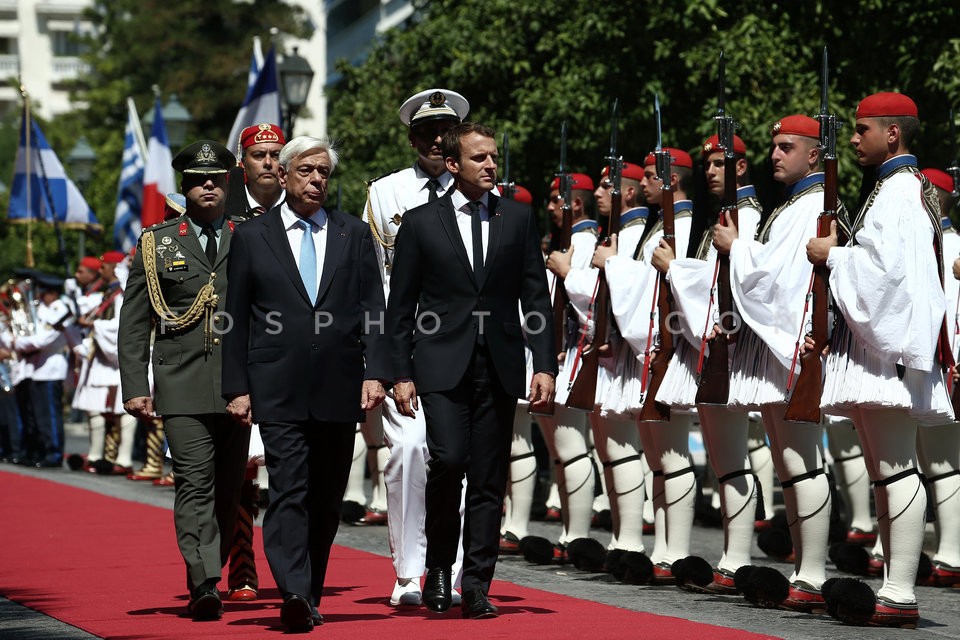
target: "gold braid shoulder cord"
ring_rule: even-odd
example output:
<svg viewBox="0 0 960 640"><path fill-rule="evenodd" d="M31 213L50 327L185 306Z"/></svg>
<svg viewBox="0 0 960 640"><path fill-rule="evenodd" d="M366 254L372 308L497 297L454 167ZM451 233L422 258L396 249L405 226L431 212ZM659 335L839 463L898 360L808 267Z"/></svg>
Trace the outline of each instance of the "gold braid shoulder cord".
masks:
<svg viewBox="0 0 960 640"><path fill-rule="evenodd" d="M219 296L215 293L214 282L216 274L211 272L208 283L202 286L190 307L182 314L178 316L168 307L163 297L156 266L156 252L154 231L146 231L142 237L142 251L148 294L151 306L163 325L174 331L184 331L203 319L204 323L204 351L209 352L212 348L212 315L218 304Z"/></svg>
<svg viewBox="0 0 960 640"><path fill-rule="evenodd" d="M370 192L371 184L367 185L367 207L368 223L372 233L377 242L386 250L393 249L395 242L389 241L396 238L396 234L389 234L384 231L381 231L377 225L372 208L372 202L370 196Z"/></svg>

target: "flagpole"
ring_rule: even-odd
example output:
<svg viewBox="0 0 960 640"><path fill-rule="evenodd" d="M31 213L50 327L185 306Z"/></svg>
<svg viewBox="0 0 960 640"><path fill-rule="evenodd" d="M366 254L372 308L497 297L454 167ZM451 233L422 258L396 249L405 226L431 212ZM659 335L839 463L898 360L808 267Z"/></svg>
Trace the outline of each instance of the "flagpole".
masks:
<svg viewBox="0 0 960 640"><path fill-rule="evenodd" d="M35 265L33 253L32 236L32 224L33 220L32 211L31 188L32 176L31 171L32 149L31 137L32 129L32 118L30 112L30 104L29 97L20 77L20 90L24 103L24 121L26 156L25 160L26 182L27 222L27 233L25 259L25 266L32 269Z"/></svg>

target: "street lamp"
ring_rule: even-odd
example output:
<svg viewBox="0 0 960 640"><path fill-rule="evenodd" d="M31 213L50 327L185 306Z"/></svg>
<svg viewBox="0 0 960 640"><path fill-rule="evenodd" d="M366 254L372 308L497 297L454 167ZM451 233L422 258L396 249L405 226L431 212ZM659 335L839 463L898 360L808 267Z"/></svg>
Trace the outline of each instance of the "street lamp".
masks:
<svg viewBox="0 0 960 640"><path fill-rule="evenodd" d="M172 148L180 148L184 143L186 139L187 129L192 120L192 118L187 110L177 99L177 94L173 93L170 97L167 103L162 109L162 113L166 127L169 141Z"/></svg>
<svg viewBox="0 0 960 640"><path fill-rule="evenodd" d="M192 117L185 107L179 102L175 92L163 107L161 112L166 130L170 148L174 150L179 149L184 144L188 126L192 121ZM154 109L151 108L143 119L144 129L151 130L154 118ZM159 96L159 87L154 86L154 90Z"/></svg>
<svg viewBox="0 0 960 640"><path fill-rule="evenodd" d="M67 161L74 179L82 192L90 182L96 159L96 154L84 136L80 136L76 143L67 156Z"/></svg>
<svg viewBox="0 0 960 640"><path fill-rule="evenodd" d="M297 114L306 102L309 90L314 74L313 70L306 59L298 55L298 48L293 46L293 52L285 57L278 66L278 70L287 112L287 140L292 137Z"/></svg>
<svg viewBox="0 0 960 640"><path fill-rule="evenodd" d="M83 192L90 183L96 159L96 154L85 137L81 135L69 153L66 159L78 188ZM78 234L78 262L85 256L85 242L86 228L81 228Z"/></svg>

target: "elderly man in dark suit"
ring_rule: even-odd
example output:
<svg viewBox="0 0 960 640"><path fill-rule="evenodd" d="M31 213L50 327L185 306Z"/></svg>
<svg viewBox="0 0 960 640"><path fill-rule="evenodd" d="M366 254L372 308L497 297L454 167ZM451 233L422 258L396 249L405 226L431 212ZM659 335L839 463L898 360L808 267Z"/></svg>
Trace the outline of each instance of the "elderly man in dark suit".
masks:
<svg viewBox="0 0 960 640"><path fill-rule="evenodd" d="M182 175L181 188L186 200L185 213L143 231L127 282L119 323L119 359L124 410L147 422L162 414L176 477L174 516L178 544L186 564L191 614L198 620L218 619L223 611L217 585L229 553L247 456L249 429L238 427L226 414L220 386L221 337L228 283L225 272L235 222L224 213L228 169L235 164L234 156L216 141L201 140L181 150L171 163ZM151 364L154 378L154 395L147 377Z"/></svg>
<svg viewBox="0 0 960 640"><path fill-rule="evenodd" d="M495 184L498 154L493 130L481 124L463 123L448 130L441 143L447 169L454 177L454 187L440 199L407 211L397 237L387 318L395 380L394 397L400 412L410 416L419 409L418 392L424 405L430 461L426 492L427 573L422 602L432 611L445 612L451 605L450 569L455 558L460 526L458 509L464 475L467 481L461 609L465 618L484 618L499 615L487 598L499 548L499 526L508 470L513 418L518 397L526 395L540 409L552 402L557 364L552 348L551 307L535 221L528 207L490 193ZM533 354L535 373L531 381L525 380L524 334Z"/></svg>
<svg viewBox="0 0 960 640"><path fill-rule="evenodd" d="M283 597L280 620L291 632L308 631L323 620L316 609L321 597L330 549L338 527L340 506L352 459L355 424L385 397L380 380L388 377L382 327L385 304L370 228L355 217L325 207L329 177L337 165L338 155L329 140L300 136L287 143L280 155L280 177L287 194L284 202L267 213L241 225L234 236L228 273L233 283L227 308L233 326L224 339L223 396L230 400L226 410L242 423L259 422L270 479L270 503L264 519L264 545L267 558Z"/></svg>

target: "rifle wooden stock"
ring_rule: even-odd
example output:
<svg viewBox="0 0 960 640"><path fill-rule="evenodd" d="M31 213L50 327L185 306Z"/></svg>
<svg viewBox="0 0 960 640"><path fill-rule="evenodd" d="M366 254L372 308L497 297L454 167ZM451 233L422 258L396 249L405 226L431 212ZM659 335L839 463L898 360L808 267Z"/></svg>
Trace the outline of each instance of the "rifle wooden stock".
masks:
<svg viewBox="0 0 960 640"><path fill-rule="evenodd" d="M820 404L822 396L823 384L822 353L828 344L828 287L829 271L825 265L816 265L813 269L811 312L811 336L814 345L800 356L800 373L796 380L793 393L788 403L784 419L789 421L818 423L821 418ZM838 206L837 183L837 158L825 159L824 210L818 221L818 237L826 237L830 235L831 223L836 220L836 213Z"/></svg>
<svg viewBox="0 0 960 640"><path fill-rule="evenodd" d="M552 316L554 331L554 345L556 354L558 355L565 353L565 338L569 298L562 280L558 276L555 280L554 298L553 301Z"/></svg>
<svg viewBox="0 0 960 640"><path fill-rule="evenodd" d="M574 383L570 390L566 404L567 407L589 411L593 410L596 400L596 389L598 378L600 351L603 345L609 350L608 330L611 324L609 291L604 271L599 269L598 280L593 317L595 330L593 340L582 352L580 366ZM620 221L620 211L622 204L619 188L615 186L611 194L611 209L609 235L619 233ZM597 244L604 244L608 242L608 237Z"/></svg>
<svg viewBox="0 0 960 640"><path fill-rule="evenodd" d="M715 284L717 292L717 307L720 314L720 332L708 342L709 351L700 374L699 385L695 400L697 404L718 405L726 405L729 398L729 348L728 337L735 329L732 324L733 303L730 285L730 271L729 254L717 254L717 280ZM733 226L738 227L738 213L736 197L736 162L724 156L724 207L720 213L727 213Z"/></svg>
<svg viewBox="0 0 960 640"><path fill-rule="evenodd" d="M645 400L639 416L640 421L670 421L670 406L659 402L655 399L675 350L674 338L669 325L669 317L673 310L672 291L665 273L659 273L659 289L657 305L660 346L650 367L650 377ZM662 201L662 213L664 238L675 252L676 250L673 202L673 191L665 190ZM665 184L669 184L669 175Z"/></svg>
<svg viewBox="0 0 960 640"><path fill-rule="evenodd" d="M594 319L594 336L592 342L580 353L580 362L576 377L568 395L566 406L587 411L592 411L596 402L596 388L598 379L600 352L600 347L604 343L608 325L609 301L609 294L604 274L601 269L598 278Z"/></svg>

